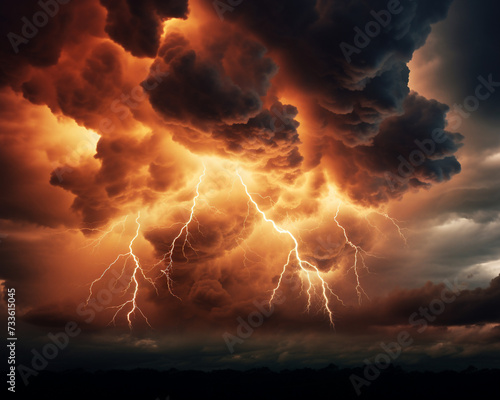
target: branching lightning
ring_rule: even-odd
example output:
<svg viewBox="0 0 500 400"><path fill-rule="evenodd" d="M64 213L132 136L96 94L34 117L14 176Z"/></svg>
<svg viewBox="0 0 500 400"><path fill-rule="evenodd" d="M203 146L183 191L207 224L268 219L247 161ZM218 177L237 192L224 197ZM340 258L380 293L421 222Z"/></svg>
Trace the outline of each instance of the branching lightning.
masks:
<svg viewBox="0 0 500 400"><path fill-rule="evenodd" d="M389 216L386 211L380 211L376 209L365 210L351 204L349 206L355 209L359 214L363 215L365 220L371 227L375 229L384 236L386 236L379 228L370 222L368 216L372 214L376 214L388 220L393 224L397 231L400 237L404 243L406 247L407 243L407 239L403 232L405 228L401 228L399 225L400 221L395 218Z"/></svg>
<svg viewBox="0 0 500 400"><path fill-rule="evenodd" d="M172 286L173 281L171 277L171 271L173 267L173 254L178 240L184 235L184 239L181 247L184 258L188 260L185 250L186 246L188 246L195 251L195 250L189 241L189 226L195 218L194 215L197 201L200 196L200 187L206 174L206 168L204 164L203 172L200 176L196 188L196 195L194 196L188 220L183 224L177 235L172 241L169 247L169 249L155 266L168 261L166 268L161 270L161 274L165 276L169 292L175 297L181 300L178 296L173 293Z"/></svg>
<svg viewBox="0 0 500 400"><path fill-rule="evenodd" d="M122 277L127 263L127 262L131 257L134 264L133 271L127 286L123 291L125 295L131 288L132 290L131 298L118 306L108 307L117 309L111 321L114 323L118 314L128 306L130 306L130 310L127 312L126 316L130 330L132 327L132 322L131 317L138 311L143 317L148 325L151 326L148 319L137 304L137 300L139 289L139 282L138 277L140 276L152 285L158 294L157 289L153 281L146 276L140 264L140 260L134 252L133 247L134 242L138 237L140 232L141 226L139 221L140 217L140 212L138 212L135 222L137 226L134 237L130 240L127 253L119 254L116 258L104 271L99 278L95 279L90 285L89 294L86 301L87 306L93 295L93 288L96 283L103 279L105 275L120 259L124 259L124 266L122 270Z"/></svg>
<svg viewBox="0 0 500 400"><path fill-rule="evenodd" d="M336 297L341 302L340 298L336 295L323 278L320 271L317 266L301 258L299 250L299 245L297 240L291 232L280 227L276 224L274 220L268 218L253 198L242 178L238 171L235 171L240 181L243 186L250 203L252 203L255 208L265 221L271 224L277 233L288 235L295 245L288 254L287 262L284 265L278 281L277 286L273 289L271 297L269 301L269 306L271 306L277 292L280 287L284 274L287 268L291 263L292 254L297 264L306 275L308 282L308 286L307 293L308 297L307 306L307 310L310 310L312 298L311 290L314 290L311 278L311 274L318 278L321 283L323 304L331 325L334 326L333 314L328 294L329 293Z"/></svg>
<svg viewBox="0 0 500 400"><path fill-rule="evenodd" d="M321 308L328 317L330 324L334 328L334 316L332 302L332 298L345 305L338 295L331 288L325 278L328 272L322 272L317 265L305 259L299 248L299 241L303 243L298 229L297 237L290 231L278 225L273 219L269 218L256 201L256 197L270 202L272 206L277 205L271 197L251 192L237 169L235 173L243 188L247 199L247 213L242 224L245 230L252 208L258 213L266 223L270 224L277 233L287 236L292 242L292 247L288 253L286 261L281 269L277 284L272 290L269 300L269 307L271 307L283 282L284 275L290 267L296 266L301 277L302 293L305 291L307 298L306 311L310 311L316 295L320 300ZM148 319L137 303L140 287L145 280L159 293L153 280L147 276L134 249L134 244L141 233L140 210L135 219L136 226L135 233L128 245L128 252L118 255L106 268L99 277L90 284L89 294L86 300L87 306L94 295L94 288L119 261L123 261L123 265L120 278L124 276L128 261L132 261L132 273L125 288L122 292L122 296L129 295L128 299L119 305L110 307L116 310L110 323L115 323L120 312L126 312L126 318L130 329L132 329L132 319L138 313L143 317L147 324L151 326ZM191 242L192 237L191 226L194 221L198 226L198 232L204 236L195 212L200 201L205 201L208 208L216 214L225 214L209 204L207 200L201 196L202 185L208 170L203 163L203 171L199 177L189 211L189 215L184 222L176 222L169 227L177 225L181 227L167 247L167 252L152 266L151 270L161 265L158 278L166 277L166 286L170 294L180 300L182 299L172 291L173 282L172 273L174 266L174 250L179 250L188 263L187 247L197 253ZM373 256L351 240L346 229L339 221L339 214L342 203L339 202L334 218L337 227L342 231L344 239L343 249L348 245L354 252L354 261L348 272L352 270L356 281L355 291L360 305L363 297L370 298L362 287L360 280L360 270L364 269L369 272L364 256ZM126 217L121 220L112 224L108 229L91 229L102 233L98 238L93 240L89 245L95 248L120 225L124 226L120 235L125 231ZM391 221L396 227L400 236L406 244L406 239L397 221L384 212L363 210L362 214L369 225L381 231L367 219L370 213L376 213ZM237 242L243 253L243 265L248 268L247 261L253 264L259 261L248 258L247 251L255 255L261 260L265 260L262 256L250 249L243 239L239 238ZM231 191L234 187L235 176L232 182ZM315 228L306 230L311 231L318 229L319 225Z"/></svg>
<svg viewBox="0 0 500 400"><path fill-rule="evenodd" d="M362 299L362 295L365 295L369 300L368 296L362 287L360 282L360 278L358 266L358 261L361 261L362 267L368 271L364 258L364 254L371 255L368 253L359 246L355 245L349 238L346 230L343 225L340 224L338 220L340 209L342 203L339 203L337 209L334 219L338 227L342 230L345 240L345 244L350 246L354 251L354 262L349 270L353 270L355 275L356 281L356 290L359 304L361 304Z"/></svg>
<svg viewBox="0 0 500 400"><path fill-rule="evenodd" d="M122 225L122 234L124 229L128 216L126 216L121 220L119 221L114 223L110 226L108 230L104 230L100 228L92 229L86 229L87 231L96 232L102 232L102 234L97 238L91 241L88 245L84 246L85 247L83 248L92 246L94 252L96 248L100 246L102 242L108 235L112 233L117 226Z"/></svg>
<svg viewBox="0 0 500 400"><path fill-rule="evenodd" d="M396 219L391 217L385 212L373 211L376 213L384 217L390 221L396 228L400 237L407 246L407 243L408 245L406 236L405 236L402 231L404 229L400 227L399 224L401 222Z"/></svg>

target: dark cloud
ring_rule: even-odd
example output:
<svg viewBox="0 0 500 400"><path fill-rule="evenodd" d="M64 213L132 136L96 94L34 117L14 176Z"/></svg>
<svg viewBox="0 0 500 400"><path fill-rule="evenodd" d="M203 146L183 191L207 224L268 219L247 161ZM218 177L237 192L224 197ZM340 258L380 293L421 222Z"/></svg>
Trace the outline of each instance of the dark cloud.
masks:
<svg viewBox="0 0 500 400"><path fill-rule="evenodd" d="M350 150L338 143L332 144L332 152L325 155L328 163L333 163L332 173L336 174L342 190L361 203L374 204L399 197L410 188L428 187L433 183L446 181L460 171L460 164L453 155L461 145L462 135L446 131L446 114L449 107L434 100L428 100L413 92L405 99L402 115L386 118L380 126L380 131L375 137L371 146L358 146Z"/></svg>
<svg viewBox="0 0 500 400"><path fill-rule="evenodd" d="M407 62L412 58L413 52L424 44L432 24L446 17L451 1L402 1L396 11L389 13L387 1L379 1L369 5L358 1L347 5L337 2L308 2L307 1L247 2L224 14L224 22L217 22L233 34L220 35L220 27L213 28L213 37L192 43L190 38L174 32L168 34L155 63L168 70L170 74L150 96L151 105L170 122L175 122L174 138L194 151L207 152L211 146L221 155L258 160L269 169L283 168L298 168L304 157L299 151L297 126L286 136L269 127L277 122L272 110L271 94L290 83L301 92L310 115L321 128L316 132L300 132L315 142L314 160L333 156L328 153L333 139L341 142L333 152L341 161L350 160L331 174L355 201L375 204L399 197L409 189L428 188L430 184L447 180L460 171L460 165L453 155L462 137L458 134L444 133L446 137L419 165L397 182L391 182L385 174L398 173L399 156L407 157L416 149L415 140L427 140L435 128L444 129L444 116L448 109L425 99L416 100L409 94ZM374 19L374 13L392 18L386 28L372 38L366 37L367 44L346 58L341 43L354 44L355 28L365 29L365 25ZM270 79L277 73L274 64L279 62L281 69L270 88ZM214 5L204 2L215 21ZM262 44L241 37L248 32ZM274 62L264 56L266 47ZM270 156L274 148L282 154ZM240 56L242 47L246 56ZM297 169L293 176L301 172Z"/></svg>
<svg viewBox="0 0 500 400"><path fill-rule="evenodd" d="M488 223L498 220L500 213L500 187L491 185L493 187L475 188L461 188L453 189L442 194L437 198L433 199L434 209L427 211L422 210L422 215L429 215L434 216L437 214L444 217L445 215L449 217L450 214L455 215L458 217L471 219L479 223Z"/></svg>
<svg viewBox="0 0 500 400"><path fill-rule="evenodd" d="M229 154L239 155L250 159L269 158L266 165L269 169L286 168L298 168L303 159L298 150L299 139L297 131L299 124L294 118L298 112L295 107L277 102L271 106L269 110L264 110L254 117L248 119L248 123L218 126L213 130L212 138L223 141L225 146L224 151ZM272 154L276 154L273 158Z"/></svg>
<svg viewBox="0 0 500 400"><path fill-rule="evenodd" d="M433 40L426 45L419 56L424 61L439 60L438 68L434 68L426 77L431 87L439 86L447 88L443 95L453 103L462 104L464 98L475 95L475 89L479 82L477 77L481 75L486 79L490 73L494 82L500 82L500 44L494 39L500 36L500 27L495 17L500 11L500 4L494 0L486 0L476 4L472 8L469 0L455 0L450 10L449 18L435 26ZM476 113L484 118L497 118L500 104L500 96L498 88L487 100L482 101Z"/></svg>
<svg viewBox="0 0 500 400"><path fill-rule="evenodd" d="M2 3L0 7L1 33L0 50L0 58L2 62L0 68L0 86L9 84L15 87L29 74L31 67L44 68L57 64L64 46L69 43L76 44L85 35L97 36L103 34L100 28L99 17L102 13L102 9L96 0L83 2L73 1L61 5L56 2L57 10L51 17L40 7L39 2L28 2ZM45 23L38 26L33 25L33 18L41 13L47 17ZM42 17L39 21L43 21Z"/></svg>
<svg viewBox="0 0 500 400"><path fill-rule="evenodd" d="M152 102L155 107L160 109L170 117L203 127L208 123L240 122L257 113L261 106L259 98L255 93L245 92L228 80L219 80L216 70L200 66L199 70L195 65L196 54L192 51L182 56L177 65L178 70L183 76L175 83L173 74L164 83L165 91L159 90L152 95ZM179 93L185 94L185 99L179 97ZM188 102L192 99L192 103Z"/></svg>
<svg viewBox="0 0 500 400"><path fill-rule="evenodd" d="M52 304L44 305L28 311L22 317L23 322L38 326L52 328L57 328L61 330L64 330L65 325L70 321L74 320L74 306L69 303L54 303Z"/></svg>
<svg viewBox="0 0 500 400"><path fill-rule="evenodd" d="M243 122L254 116L259 112L262 105L259 94L268 83L275 71L275 66L271 63L269 58L263 58L263 52L257 53L257 58L253 60L256 68L260 71L266 64L267 72L258 83L258 87L241 87L234 82L225 70L221 60L212 55L205 57L190 46L189 42L179 33L169 34L159 53L159 59L155 62L164 64L169 75L162 81L159 88L151 93L150 100L154 107L169 119L203 129L208 129L211 125L224 123L229 124ZM252 65L239 65L240 69L245 67L252 72ZM240 38L241 43L246 41Z"/></svg>
<svg viewBox="0 0 500 400"><path fill-rule="evenodd" d="M71 174L67 174L61 181L58 177L58 169L53 171L50 178L50 184L61 187L75 195L75 198L72 205L72 209L81 216L82 220L86 228L93 228L106 222L120 212L120 209L108 194L116 194L119 190L119 188L124 189L124 183L106 187L103 185L96 185L95 178L97 171L95 164L88 164L80 165L76 168L69 166L63 166L72 170Z"/></svg>
<svg viewBox="0 0 500 400"><path fill-rule="evenodd" d="M428 324L434 326L442 326L469 325L491 323L498 323L500 319L498 312L500 304L500 275L491 281L489 286L485 288L466 289L461 282L449 280L447 284L443 283L437 284L429 282L422 287L414 289L402 289L396 290L384 297L375 299L363 307L349 312L342 312L338 322L339 330L348 329L356 329L360 327L388 326L409 325L410 318L413 314L414 325L420 328L423 324L415 322L423 317L420 313L420 308L425 308L433 320L427 319ZM436 310L442 307L431 303L437 301L443 302L442 313L429 312L429 308ZM448 303L442 301L443 293Z"/></svg>
<svg viewBox="0 0 500 400"><path fill-rule="evenodd" d="M396 121L402 131L407 128L403 123L418 120L419 107L409 107L407 62L414 51L424 43L432 23L444 18L450 1L422 2L401 1L401 11L391 16L392 22L349 62L345 58L339 43L353 41L355 26L363 28L374 16L369 12L386 9L387 5L383 0L369 6L357 1L347 6L337 2L260 2L241 4L237 10L227 14L227 23L219 22L210 3L211 18L200 22L200 30L211 29L211 36L199 36L170 29L158 52L162 19L187 17L187 3L183 1L166 2L106 1L101 3L108 9L106 33L136 56L158 56L151 69L150 80L143 81L143 86L149 93L151 104L165 119L175 139L191 150L247 160L263 170L283 170L285 181L293 181L300 173L304 156L301 152L296 106L277 101L274 94L285 79L301 90L313 116L323 128L318 132L300 132L305 136L317 138L315 159L319 160L334 138L348 147L361 146L361 150L341 149L361 170L352 169L345 174L351 179L347 191L355 200L375 203L399 196L409 188L427 187L430 183L446 180L459 171L458 162L451 155L454 145L448 143L448 156L443 158L438 151L404 183L399 182L387 193L387 179L380 176L382 165L392 174L395 170L393 154L411 151L400 146L396 149L378 136L388 135L383 128ZM30 73L11 82L34 104L48 104L53 112L60 112L93 129L99 128L106 113L116 120L114 126L125 125L120 113L110 113L110 107L131 85L124 76L124 63L118 45L94 42L78 51L67 48L71 60L65 59L51 70L31 69L37 63L30 59L25 63ZM91 36L102 35L103 10L99 9L88 28L81 31L79 22L66 27L65 35L77 44L84 34ZM61 7L61 12L86 15L100 6L93 3L86 8ZM108 194L119 194L129 186L121 179L106 187ZM158 87L151 91L148 85L159 68L162 72ZM61 40L58 52L47 65L57 63L60 53L69 43ZM157 176L160 170L153 160L149 160L150 173ZM363 150L367 144L385 157L374 156ZM73 19L54 16L54 24ZM28 13L34 10L21 9L12 13ZM280 78L277 62L284 68ZM35 41L43 46L44 35ZM368 193L361 193L362 187L369 188ZM164 182L155 187L166 187Z"/></svg>
<svg viewBox="0 0 500 400"><path fill-rule="evenodd" d="M214 307L219 307L229 303L231 299L230 295L224 289L218 280L201 280L196 282L192 285L189 297L191 301L203 308L211 309Z"/></svg>
<svg viewBox="0 0 500 400"><path fill-rule="evenodd" d="M216 37L202 49L195 49L182 34L176 32L168 34L159 52L159 56L152 68L160 67L167 75L155 90L149 93L151 104L165 119L168 123L174 123L174 139L195 150L212 151L228 156L235 156L255 161L266 160L261 166L273 169L299 168L302 159L298 147L299 142L297 130L299 124L294 119L298 112L296 108L276 101L265 109L262 98L267 94L271 78L277 73L277 67L266 54L265 47L236 33L228 37Z"/></svg>
<svg viewBox="0 0 500 400"><path fill-rule="evenodd" d="M137 57L155 57L159 47L161 33L163 29L162 22L172 18L179 18L186 19L188 12L188 0L169 0L165 1L159 0L100 0L101 4L106 8L108 12L106 22L106 31L113 40L120 44L127 50Z"/></svg>
<svg viewBox="0 0 500 400"><path fill-rule="evenodd" d="M400 12L391 15L391 21L386 28L373 38L365 37L370 42L348 60L342 51L341 42L354 45L355 27L364 30L366 24L375 19L371 13L387 9L387 2L383 0L367 3L359 1L347 4L337 1L315 2L299 0L269 2L263 1L247 2L231 13L226 14L229 21L244 25L262 40L272 50L276 50L286 60L287 72L292 75L294 82L315 98L318 114L332 124L328 134L333 135L351 146L369 142L377 134L379 125L385 118L401 111L402 103L408 92L407 84L408 74L404 64L410 60L413 52L423 44L430 31L430 24L445 18L451 0L414 2L410 0L400 2Z"/></svg>
<svg viewBox="0 0 500 400"><path fill-rule="evenodd" d="M114 44L103 42L90 49L87 55L78 68L68 68L69 66L62 64L58 72L53 74L49 77L45 74L36 74L22 86L24 96L36 104L49 104L54 111L60 110L64 115L72 117L78 122L97 130L99 120L98 115L109 111L109 107L113 100L119 98L120 90L124 85L123 70L118 46Z"/></svg>

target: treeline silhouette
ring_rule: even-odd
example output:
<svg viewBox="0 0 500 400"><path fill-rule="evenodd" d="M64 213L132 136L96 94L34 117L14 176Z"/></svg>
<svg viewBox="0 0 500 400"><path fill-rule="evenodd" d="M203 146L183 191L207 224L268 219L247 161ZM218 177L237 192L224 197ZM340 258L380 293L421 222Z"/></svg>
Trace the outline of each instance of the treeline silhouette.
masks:
<svg viewBox="0 0 500 400"><path fill-rule="evenodd" d="M211 372L170 370L162 371L143 369L88 372L80 369L61 372L42 371L37 377L32 377L27 388L18 377L16 395L24 399L50 400L69 399L102 400L106 399L121 400L164 400L229 399L233 400L260 399L264 400L297 399L312 400L331 399L396 399L400 400L425 399L483 399L487 396L497 397L500 379L500 369L490 369L478 370L472 367L460 372L453 371L433 372L409 372L391 365L376 379L369 385L361 387L361 396L357 395L350 379L352 373L363 378L363 368L352 368L340 369L333 364L318 370L309 369L285 370L279 372L274 372L266 368L254 369L246 371L224 370L216 370Z"/></svg>

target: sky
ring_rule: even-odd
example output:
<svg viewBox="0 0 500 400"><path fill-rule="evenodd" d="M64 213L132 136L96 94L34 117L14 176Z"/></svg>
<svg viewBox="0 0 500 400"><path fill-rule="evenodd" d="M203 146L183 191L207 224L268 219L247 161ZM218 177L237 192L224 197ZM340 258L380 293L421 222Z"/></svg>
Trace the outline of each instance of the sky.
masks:
<svg viewBox="0 0 500 400"><path fill-rule="evenodd" d="M3 2L0 6L2 37L0 44L0 281L2 285L2 315L6 315L9 288L15 288L19 364L32 365L33 354L74 323L78 331L44 368L58 370L73 368L242 369L265 366L273 369L363 365L406 331L412 342L392 361L413 369L499 367L500 344L500 113L500 58L497 2L462 0L340 1L336 0L146 1L118 0Z"/></svg>

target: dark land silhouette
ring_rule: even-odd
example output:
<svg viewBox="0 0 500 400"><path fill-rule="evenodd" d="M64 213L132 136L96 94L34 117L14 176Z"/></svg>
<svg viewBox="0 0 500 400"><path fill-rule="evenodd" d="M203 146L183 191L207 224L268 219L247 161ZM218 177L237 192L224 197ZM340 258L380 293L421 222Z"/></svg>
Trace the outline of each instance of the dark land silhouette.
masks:
<svg viewBox="0 0 500 400"><path fill-rule="evenodd" d="M317 370L309 369L286 370L274 372L266 368L254 369L246 371L218 370L209 372L169 370L163 371L140 369L126 371L120 370L89 372L80 369L61 372L45 371L30 379L30 384L26 388L19 378L15 397L26 399L49 400L67 399L76 400L110 399L117 400L139 399L144 400L179 400L212 399L223 400L270 399L274 400L287 399L420 399L484 399L488 397L497 398L500 379L500 369L485 369L481 370L471 367L463 371L423 372L410 372L391 365L376 379L369 385L361 387L361 396L357 395L350 380L352 373L364 379L363 368L351 368L341 369L332 364L325 368Z"/></svg>

